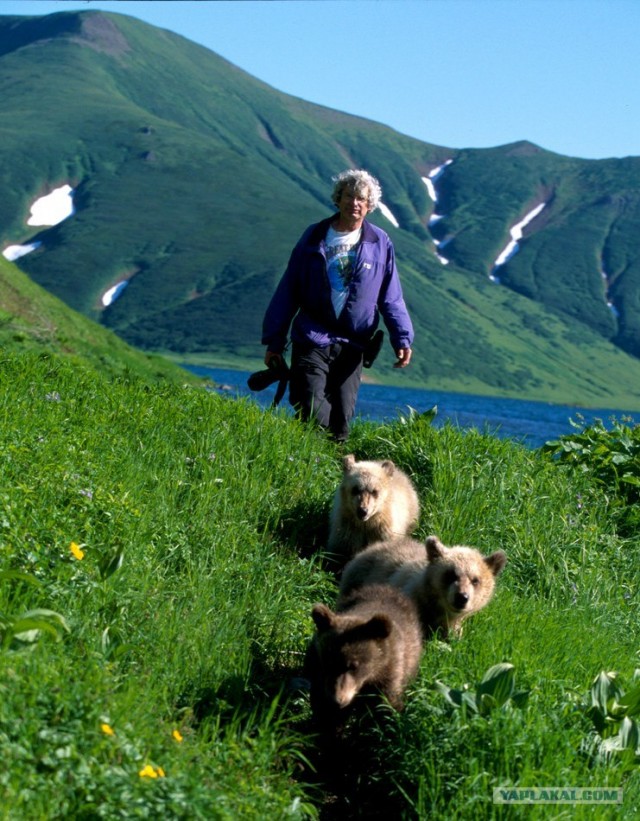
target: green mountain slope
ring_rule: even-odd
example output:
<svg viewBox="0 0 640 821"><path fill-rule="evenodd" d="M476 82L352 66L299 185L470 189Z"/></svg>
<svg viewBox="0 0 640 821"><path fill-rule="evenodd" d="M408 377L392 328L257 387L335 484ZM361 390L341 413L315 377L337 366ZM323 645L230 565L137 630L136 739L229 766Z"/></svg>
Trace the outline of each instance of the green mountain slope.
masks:
<svg viewBox="0 0 640 821"><path fill-rule="evenodd" d="M640 406L640 332L636 303L640 294L635 228L640 216L640 159L584 161L558 156L525 142L488 150L453 150L412 139L373 122L317 106L275 91L203 47L129 17L87 10L41 17L0 17L0 172L5 196L0 203L0 241L4 245L37 241L41 247L18 260L23 271L75 309L105 325L136 347L215 362L257 365L263 353L258 341L263 312L295 241L307 224L330 213L330 176L349 166L367 167L382 181L383 200L399 227L378 210L371 219L389 231L396 246L406 297L417 329L414 364L402 375L377 365L373 377L439 388L633 408ZM28 227L29 209L34 200L65 183L73 187L75 215L53 227ZM526 226L519 252L493 270L515 224L544 202L543 211ZM431 199L425 178L450 160L436 181L437 203ZM126 280L127 286L109 306L101 302L106 290Z"/></svg>
<svg viewBox="0 0 640 821"><path fill-rule="evenodd" d="M111 376L127 371L150 381L164 380L177 384L196 383L188 372L159 356L142 352L130 346L111 331L75 311L32 281L14 265L0 258L0 352L18 354L34 351L58 354L75 361L95 367Z"/></svg>

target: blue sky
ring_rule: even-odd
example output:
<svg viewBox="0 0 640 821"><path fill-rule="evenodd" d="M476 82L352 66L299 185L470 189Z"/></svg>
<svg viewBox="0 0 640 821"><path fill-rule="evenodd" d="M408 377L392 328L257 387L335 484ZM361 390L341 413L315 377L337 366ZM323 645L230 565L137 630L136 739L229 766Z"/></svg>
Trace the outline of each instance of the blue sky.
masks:
<svg viewBox="0 0 640 821"><path fill-rule="evenodd" d="M214 0L72 1L62 0L0 0L0 15L46 14L69 9L101 9L126 14L178 33L205 46L279 90L333 108L380 122L421 140L454 148L489 147L526 139L559 154L592 159L640 155L640 2L633 0L268 0Z"/></svg>

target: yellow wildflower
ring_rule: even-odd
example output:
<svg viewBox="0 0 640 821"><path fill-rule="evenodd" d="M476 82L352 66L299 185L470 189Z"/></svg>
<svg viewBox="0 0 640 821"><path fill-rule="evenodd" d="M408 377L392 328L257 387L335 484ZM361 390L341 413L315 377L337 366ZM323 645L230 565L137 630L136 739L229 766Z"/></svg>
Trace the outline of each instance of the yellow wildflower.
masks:
<svg viewBox="0 0 640 821"><path fill-rule="evenodd" d="M183 741L183 737L182 735L178 729L174 729L172 733L173 738L179 743Z"/></svg>
<svg viewBox="0 0 640 821"><path fill-rule="evenodd" d="M159 777L155 770L151 765L147 764L139 773L140 778L146 777L153 778Z"/></svg>
<svg viewBox="0 0 640 821"><path fill-rule="evenodd" d="M101 725L101 729L104 734L111 736L115 735L115 732L110 725L106 723L102 723Z"/></svg>
<svg viewBox="0 0 640 821"><path fill-rule="evenodd" d="M156 778L161 777L165 777L165 772L162 767L154 768L152 765L148 764L138 773L140 777Z"/></svg>
<svg viewBox="0 0 640 821"><path fill-rule="evenodd" d="M85 553L81 548L76 542L72 541L70 545L70 550L74 557L78 560L83 560Z"/></svg>

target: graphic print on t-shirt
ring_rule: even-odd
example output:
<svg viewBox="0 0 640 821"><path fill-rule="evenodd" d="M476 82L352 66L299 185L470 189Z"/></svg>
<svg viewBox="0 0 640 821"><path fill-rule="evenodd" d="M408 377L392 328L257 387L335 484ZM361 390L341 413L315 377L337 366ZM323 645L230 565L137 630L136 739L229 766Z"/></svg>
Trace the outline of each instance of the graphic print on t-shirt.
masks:
<svg viewBox="0 0 640 821"><path fill-rule="evenodd" d="M327 263L327 271L331 287L331 297L336 317L339 316L346 302L357 255L357 244L361 235L361 230L345 233L339 233L330 227L325 243Z"/></svg>

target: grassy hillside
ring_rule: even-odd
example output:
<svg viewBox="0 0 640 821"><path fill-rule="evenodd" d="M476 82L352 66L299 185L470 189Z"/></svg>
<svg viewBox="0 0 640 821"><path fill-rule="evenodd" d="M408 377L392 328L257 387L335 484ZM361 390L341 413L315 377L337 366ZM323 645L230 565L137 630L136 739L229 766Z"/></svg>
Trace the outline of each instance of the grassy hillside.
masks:
<svg viewBox="0 0 640 821"><path fill-rule="evenodd" d="M622 351L593 330L576 320L561 318L534 301L484 280L469 288L466 274L453 268L426 280L419 270L407 266L403 273L403 281L412 315L418 318L418 338L415 346L416 358L406 376L407 382L414 379L421 387L592 406L611 401L613 406L633 410L639 406L640 392L636 379L640 377L639 360ZM391 370L392 357L389 350L372 371L375 378L400 380Z"/></svg>
<svg viewBox="0 0 640 821"><path fill-rule="evenodd" d="M493 603L469 622L460 640L429 643L403 715L380 709L351 729L343 747L328 762L310 732L305 691L288 692L313 629L309 613L314 601L334 602L336 582L320 561L331 498L340 476L340 454L327 439L285 416L183 385L151 384L128 373L115 378L58 354L1 353L0 456L3 468L0 520L0 737L4 765L0 774L0 817L40 819L116 817L233 819L354 817L491 819L521 815L492 803L493 789L555 786L624 789L622 805L552 807L576 818L636 818L640 807L637 737L638 586L640 581L634 487L625 495L615 477L621 463L605 434L574 445L584 468L503 440L446 426L438 431L419 415L384 427L357 423L347 447L361 458L392 458L414 478L422 504L419 537L435 532L447 543L471 543L486 552L502 547L509 557ZM623 431L627 474L639 476L637 432ZM480 688L494 695L475 701L476 686L497 663L513 664ZM546 808L526 808L535 818L550 817Z"/></svg>
<svg viewBox="0 0 640 821"><path fill-rule="evenodd" d="M151 380L165 380L179 384L187 382L197 384L187 372L159 356L145 353L131 347L112 332L73 310L32 281L14 265L0 258L0 351L17 353L32 352L47 354L61 354L83 366L86 362L111 376L129 373Z"/></svg>
<svg viewBox="0 0 640 821"><path fill-rule="evenodd" d="M381 180L385 202L399 223L398 229L379 212L373 218L392 235L417 331L415 363L406 374L378 367L376 376L431 387L592 404L638 407L637 231L639 215L640 159L584 161L554 155L525 142L487 150L451 149L414 140L376 123L311 104L276 91L199 45L128 17L89 10L38 17L0 17L0 73L3 199L0 203L0 239L5 245L40 240L41 248L20 259L20 267L45 288L138 347L216 362L258 365L263 355L259 342L261 317L293 244L307 224L328 214L330 176L348 166L366 166ZM25 222L34 199L67 182L74 188L75 215L53 228L29 227ZM546 209L526 228L520 251L499 269L500 286L488 285L493 263L510 238L510 228L542 201ZM436 182L438 201L434 206L422 178L449 159L453 161ZM105 308L100 297L123 279L130 283L113 304ZM440 251L451 263L445 267L435 257L434 240L448 242ZM428 223L435 209L442 218L435 226Z"/></svg>

